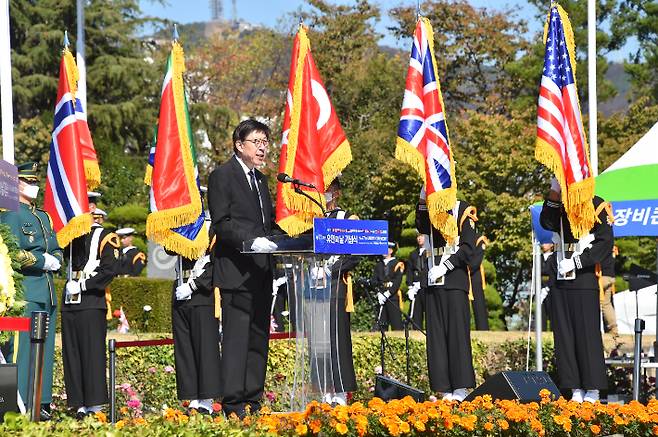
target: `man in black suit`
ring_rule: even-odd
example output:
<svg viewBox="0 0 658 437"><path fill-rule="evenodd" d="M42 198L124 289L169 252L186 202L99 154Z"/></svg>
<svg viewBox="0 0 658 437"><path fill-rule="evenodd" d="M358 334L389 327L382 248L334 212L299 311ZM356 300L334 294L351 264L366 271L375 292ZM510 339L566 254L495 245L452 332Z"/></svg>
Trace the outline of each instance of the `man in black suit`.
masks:
<svg viewBox="0 0 658 437"><path fill-rule="evenodd" d="M256 412L259 408L264 388L268 351L270 312L272 295L273 265L270 255L263 253L242 253L246 251L265 252L276 249L276 245L266 237L276 228L271 200L266 177L256 169L264 164L269 145L269 127L255 120L250 119L241 122L233 133L234 156L214 170L209 177L208 198L213 228L217 237L213 267L213 283L221 290L223 338L222 342L221 381L223 400L223 411L228 415L234 413L241 417L249 411ZM243 242L251 240L247 247L243 248Z"/></svg>

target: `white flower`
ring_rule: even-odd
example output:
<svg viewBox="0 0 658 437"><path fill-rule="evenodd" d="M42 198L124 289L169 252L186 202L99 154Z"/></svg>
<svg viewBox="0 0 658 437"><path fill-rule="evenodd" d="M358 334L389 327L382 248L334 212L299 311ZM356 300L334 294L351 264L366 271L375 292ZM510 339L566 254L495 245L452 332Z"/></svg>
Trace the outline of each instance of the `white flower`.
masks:
<svg viewBox="0 0 658 437"><path fill-rule="evenodd" d="M143 307L143 311L146 312L150 312L152 309L153 308L149 305L144 305Z"/></svg>

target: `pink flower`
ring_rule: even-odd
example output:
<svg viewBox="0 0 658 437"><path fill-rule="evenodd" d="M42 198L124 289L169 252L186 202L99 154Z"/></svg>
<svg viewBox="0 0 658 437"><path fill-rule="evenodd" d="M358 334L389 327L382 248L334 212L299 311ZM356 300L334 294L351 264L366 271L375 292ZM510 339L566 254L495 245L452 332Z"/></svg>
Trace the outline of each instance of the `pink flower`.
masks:
<svg viewBox="0 0 658 437"><path fill-rule="evenodd" d="M270 402L274 402L276 398L276 394L273 392L269 391L265 393L265 395Z"/></svg>
<svg viewBox="0 0 658 437"><path fill-rule="evenodd" d="M129 383L124 383L120 385L120 388L125 391L126 390L130 389L131 388L131 384Z"/></svg>
<svg viewBox="0 0 658 437"><path fill-rule="evenodd" d="M149 369L148 367L148 372L153 374L156 373L157 369L154 367L150 367Z"/></svg>
<svg viewBox="0 0 658 437"><path fill-rule="evenodd" d="M376 366L374 369L375 374L382 374L382 366Z"/></svg>
<svg viewBox="0 0 658 437"><path fill-rule="evenodd" d="M428 398L430 402L435 402L437 401L437 397L433 395L430 395L429 398Z"/></svg>
<svg viewBox="0 0 658 437"><path fill-rule="evenodd" d="M168 365L164 367L164 372L168 373L172 373L174 372L174 368L172 366Z"/></svg>
<svg viewBox="0 0 658 437"><path fill-rule="evenodd" d="M132 409L138 409L141 405L141 401L140 401L137 399L131 399L127 402L127 406Z"/></svg>

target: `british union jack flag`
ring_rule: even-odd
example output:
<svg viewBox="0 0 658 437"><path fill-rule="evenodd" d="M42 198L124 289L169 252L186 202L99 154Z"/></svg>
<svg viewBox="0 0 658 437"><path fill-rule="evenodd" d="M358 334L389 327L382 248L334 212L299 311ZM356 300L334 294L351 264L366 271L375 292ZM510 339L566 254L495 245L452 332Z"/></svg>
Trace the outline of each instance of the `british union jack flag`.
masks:
<svg viewBox="0 0 658 437"><path fill-rule="evenodd" d="M421 17L418 21L414 34L403 102L401 112L396 149L396 158L411 165L424 180L427 204L431 220L434 226L451 239L456 235L456 225L450 226L451 221L447 211L452 209L456 201L456 192L455 169L451 150L442 97L433 47L433 32L429 19Z"/></svg>

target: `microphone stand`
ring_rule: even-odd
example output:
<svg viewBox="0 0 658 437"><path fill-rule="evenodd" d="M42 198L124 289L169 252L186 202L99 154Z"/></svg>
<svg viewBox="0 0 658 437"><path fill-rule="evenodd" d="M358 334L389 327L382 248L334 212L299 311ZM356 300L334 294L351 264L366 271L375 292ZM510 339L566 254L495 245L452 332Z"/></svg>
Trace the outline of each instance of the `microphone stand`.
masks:
<svg viewBox="0 0 658 437"><path fill-rule="evenodd" d="M413 320L411 316L407 314L398 306L394 304L394 306L401 315L404 329L405 341L406 370L406 380L408 385L410 382L410 362L409 325L411 324L415 329L419 331L425 336L427 336L426 332L415 322Z"/></svg>
<svg viewBox="0 0 658 437"><path fill-rule="evenodd" d="M294 191L298 194L305 196L317 205L318 205L324 217L325 215L326 217L326 211L324 207L323 207L321 203L308 194L306 193L301 189L299 184L293 182Z"/></svg>
<svg viewBox="0 0 658 437"><path fill-rule="evenodd" d="M372 309L379 307L379 314L377 318L376 323L379 329L381 334L380 349L380 355L382 371L381 375L385 375L385 353L387 346L392 359L395 360L395 357L391 351L385 332L385 325L381 321L381 314L383 309L383 305L378 305L373 302L373 298L370 293L370 290L366 290L365 294L367 298Z"/></svg>

